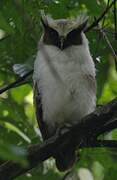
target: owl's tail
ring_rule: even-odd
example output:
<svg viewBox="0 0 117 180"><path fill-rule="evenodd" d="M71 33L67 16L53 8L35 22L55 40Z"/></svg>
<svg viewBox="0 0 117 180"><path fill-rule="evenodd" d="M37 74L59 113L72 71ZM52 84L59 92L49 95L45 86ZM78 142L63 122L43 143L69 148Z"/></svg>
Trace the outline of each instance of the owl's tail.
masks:
<svg viewBox="0 0 117 180"><path fill-rule="evenodd" d="M62 149L62 151L56 154L55 157L56 161L56 165L59 171L65 171L71 169L76 160L75 149L70 147L68 148Z"/></svg>

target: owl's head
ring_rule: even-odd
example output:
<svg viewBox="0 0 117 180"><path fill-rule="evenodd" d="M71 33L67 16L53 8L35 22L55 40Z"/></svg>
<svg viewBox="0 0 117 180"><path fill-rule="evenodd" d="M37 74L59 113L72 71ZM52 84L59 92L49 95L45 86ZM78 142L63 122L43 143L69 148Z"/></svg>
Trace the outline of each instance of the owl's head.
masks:
<svg viewBox="0 0 117 180"><path fill-rule="evenodd" d="M70 46L75 45L81 45L82 43L82 33L86 28L87 22L87 18L83 16L81 16L78 18L74 20L62 19L55 20L49 16L46 16L44 13L41 18L42 23L44 28L43 42L47 45L51 45L56 46L62 50Z"/></svg>

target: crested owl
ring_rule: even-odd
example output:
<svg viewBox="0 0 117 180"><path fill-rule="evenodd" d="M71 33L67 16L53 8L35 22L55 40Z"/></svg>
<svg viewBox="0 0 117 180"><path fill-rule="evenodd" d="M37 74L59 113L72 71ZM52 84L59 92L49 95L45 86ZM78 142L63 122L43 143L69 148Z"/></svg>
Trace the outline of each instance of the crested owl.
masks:
<svg viewBox="0 0 117 180"><path fill-rule="evenodd" d="M94 63L90 53L89 48L88 41L84 33L85 27L86 29L87 19L81 16L75 20L67 19L58 19L56 20L49 16L43 15L41 19L43 27L43 33L40 40L39 45L38 51L34 65L34 72L33 76L34 86L34 101L36 108L36 113L37 119L42 136L44 141L45 140L54 135L59 128L64 127L68 125L72 125L79 122L85 116L95 110L96 102L96 91L95 68ZM57 168L62 171L66 170L72 167L74 163L75 159L75 149L70 146L66 149L59 151L55 156Z"/></svg>

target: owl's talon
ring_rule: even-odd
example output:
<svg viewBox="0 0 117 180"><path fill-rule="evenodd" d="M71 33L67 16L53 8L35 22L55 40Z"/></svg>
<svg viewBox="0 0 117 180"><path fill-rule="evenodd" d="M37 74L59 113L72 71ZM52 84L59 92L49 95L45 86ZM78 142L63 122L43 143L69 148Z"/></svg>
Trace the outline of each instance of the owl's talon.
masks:
<svg viewBox="0 0 117 180"><path fill-rule="evenodd" d="M72 124L68 123L65 124L65 125L58 128L57 127L56 134L58 136L60 136L69 131L72 126Z"/></svg>

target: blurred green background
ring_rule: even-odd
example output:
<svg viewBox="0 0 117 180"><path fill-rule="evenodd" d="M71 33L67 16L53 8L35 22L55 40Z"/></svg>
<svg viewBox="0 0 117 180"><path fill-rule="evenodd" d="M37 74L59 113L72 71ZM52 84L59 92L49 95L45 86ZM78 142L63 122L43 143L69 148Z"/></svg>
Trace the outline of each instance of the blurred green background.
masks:
<svg viewBox="0 0 117 180"><path fill-rule="evenodd" d="M44 10L46 13L50 14L55 18L72 18L76 17L81 13L86 13L89 17L89 24L93 23L94 17L99 17L107 4L107 0L92 0L90 1L84 0L14 0L1 0L0 3L0 88L16 80L19 76L14 73L13 68L14 64L25 64L29 69L33 69L33 63L36 55L38 42L42 32L42 27L40 21L40 10ZM30 144L42 142L39 138L39 133L34 111L33 102L32 83L32 79L31 77L29 83L10 90L0 95L0 162L8 159L13 160L22 164L22 166L26 166L27 162L25 158L25 149L23 148ZM110 101L117 96L117 73L115 69L115 62L111 51L107 44L107 43L99 32L95 30L92 30L86 34L89 40L90 49L97 69L97 104L103 104ZM85 174L90 177L90 180L115 180L117 177L117 152L113 149L109 150L104 148L100 149L98 148L92 149L84 149L80 151L80 161L76 163L74 169L66 179L71 178L81 179L85 180ZM30 179L35 180L41 179L48 180L50 179L57 180L64 178L64 173L58 172L53 161L54 160L48 160L48 162L34 169L25 175L15 178L18 180ZM113 6L104 18L100 23L104 27L106 35L107 35L113 47L117 52L117 40L115 40L114 31L114 27ZM102 138L111 139L117 139L117 131L115 130L107 134Z"/></svg>

